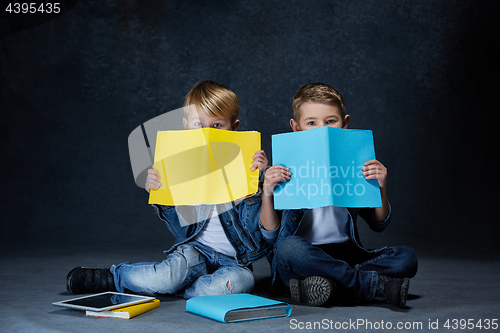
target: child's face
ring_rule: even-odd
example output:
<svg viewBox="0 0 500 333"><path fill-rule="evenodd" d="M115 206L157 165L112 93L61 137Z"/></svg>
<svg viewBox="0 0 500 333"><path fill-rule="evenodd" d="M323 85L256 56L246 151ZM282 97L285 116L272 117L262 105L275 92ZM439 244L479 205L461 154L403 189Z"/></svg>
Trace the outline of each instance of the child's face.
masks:
<svg viewBox="0 0 500 333"><path fill-rule="evenodd" d="M238 119L232 122L230 116L222 117L211 117L193 108L188 114L187 119L183 118L184 129L212 128L227 130L236 130L239 125L239 121Z"/></svg>
<svg viewBox="0 0 500 333"><path fill-rule="evenodd" d="M294 132L301 131L326 126L341 128L347 128L349 120L349 115L347 115L342 119L339 108L333 105L314 102L307 102L302 104L299 109L301 114L299 122L297 122L293 119L290 120L290 124Z"/></svg>

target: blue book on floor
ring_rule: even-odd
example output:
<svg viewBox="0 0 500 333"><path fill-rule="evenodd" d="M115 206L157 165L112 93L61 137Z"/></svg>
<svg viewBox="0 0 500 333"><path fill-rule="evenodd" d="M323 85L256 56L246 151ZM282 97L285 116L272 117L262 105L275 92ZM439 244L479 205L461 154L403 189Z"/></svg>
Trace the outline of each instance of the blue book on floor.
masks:
<svg viewBox="0 0 500 333"><path fill-rule="evenodd" d="M288 303L273 300L258 296L249 294L229 294L223 295L200 296L189 299L186 303L186 310L190 312L216 320L225 323L229 323L272 318L286 317L290 316L292 310Z"/></svg>

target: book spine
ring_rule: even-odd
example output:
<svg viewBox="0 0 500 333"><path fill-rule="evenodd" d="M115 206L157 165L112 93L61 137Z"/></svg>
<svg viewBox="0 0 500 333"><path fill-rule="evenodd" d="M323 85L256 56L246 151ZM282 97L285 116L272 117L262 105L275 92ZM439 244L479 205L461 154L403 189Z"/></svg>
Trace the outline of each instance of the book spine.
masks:
<svg viewBox="0 0 500 333"><path fill-rule="evenodd" d="M129 316L113 315L106 315L91 313L87 313L86 316L91 317L109 318L123 319L127 319L131 318Z"/></svg>

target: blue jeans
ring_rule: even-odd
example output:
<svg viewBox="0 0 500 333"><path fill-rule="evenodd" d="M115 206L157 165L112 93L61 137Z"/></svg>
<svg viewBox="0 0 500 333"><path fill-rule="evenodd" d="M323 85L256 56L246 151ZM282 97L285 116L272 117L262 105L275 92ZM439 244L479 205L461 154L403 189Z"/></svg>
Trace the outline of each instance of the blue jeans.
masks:
<svg viewBox="0 0 500 333"><path fill-rule="evenodd" d="M411 247L405 246L386 247L371 253L357 247L354 243L342 244L331 244L314 246L309 240L296 236L288 236L281 242L275 252L275 259L277 263L277 273L288 288L291 278L302 279L311 276L320 276L328 278L334 281L343 297L354 298L360 300L374 300L378 279L378 274L394 277L414 277L417 270L417 258L415 252Z"/></svg>
<svg viewBox="0 0 500 333"><path fill-rule="evenodd" d="M185 244L181 244L161 262L130 263L126 262L118 265L113 265L110 269L114 277L115 285L118 292L123 292L127 289L133 292L151 294L155 293L168 294L175 294L187 299L198 296L237 293L249 293L253 289L255 282L252 272L248 268L237 265L235 259L214 251L200 243L192 242Z"/></svg>

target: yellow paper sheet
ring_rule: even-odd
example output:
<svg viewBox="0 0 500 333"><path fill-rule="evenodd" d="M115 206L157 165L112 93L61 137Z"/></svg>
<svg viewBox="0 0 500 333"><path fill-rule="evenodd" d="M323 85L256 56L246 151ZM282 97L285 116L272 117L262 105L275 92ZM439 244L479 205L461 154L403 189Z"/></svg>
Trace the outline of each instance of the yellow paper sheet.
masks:
<svg viewBox="0 0 500 333"><path fill-rule="evenodd" d="M256 192L258 188L258 170L252 171L250 168L253 163L252 157L260 148L260 132L239 132L209 128L175 131L161 131L157 133L155 155L153 168L160 174L161 189L150 191L149 203L177 206L182 205L215 204L230 202Z"/></svg>

